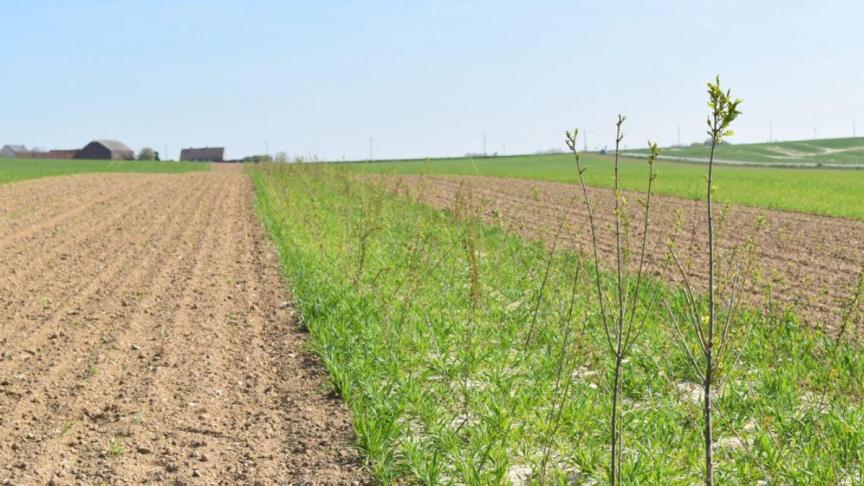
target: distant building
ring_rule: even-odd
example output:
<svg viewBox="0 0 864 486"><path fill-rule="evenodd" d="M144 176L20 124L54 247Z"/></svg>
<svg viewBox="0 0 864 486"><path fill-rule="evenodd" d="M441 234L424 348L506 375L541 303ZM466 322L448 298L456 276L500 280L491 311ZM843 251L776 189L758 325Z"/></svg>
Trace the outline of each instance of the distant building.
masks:
<svg viewBox="0 0 864 486"><path fill-rule="evenodd" d="M134 152L128 147L119 141L111 140L96 140L89 143L77 153L76 158L81 159L108 160L134 160Z"/></svg>
<svg viewBox="0 0 864 486"><path fill-rule="evenodd" d="M23 158L28 152L24 145L4 145L0 151L0 158Z"/></svg>
<svg viewBox="0 0 864 486"><path fill-rule="evenodd" d="M80 150L75 149L71 150L50 150L47 154L47 158L50 159L60 160L65 159L76 159L80 151Z"/></svg>
<svg viewBox="0 0 864 486"><path fill-rule="evenodd" d="M181 150L180 159L182 161L220 162L224 161L224 147L205 147L203 148L186 148Z"/></svg>

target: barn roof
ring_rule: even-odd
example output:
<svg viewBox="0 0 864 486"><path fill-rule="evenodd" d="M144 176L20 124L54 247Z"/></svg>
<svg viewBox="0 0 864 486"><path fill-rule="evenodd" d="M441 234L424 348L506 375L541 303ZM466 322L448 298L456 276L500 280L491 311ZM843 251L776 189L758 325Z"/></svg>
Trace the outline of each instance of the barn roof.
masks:
<svg viewBox="0 0 864 486"><path fill-rule="evenodd" d="M108 140L102 139L104 140L96 140L95 142L100 144L112 151L133 151L129 147L122 143L118 141L114 140Z"/></svg>
<svg viewBox="0 0 864 486"><path fill-rule="evenodd" d="M14 152L18 153L19 152L26 152L27 150L25 146L23 145L12 144L8 144L3 147L4 148L8 148Z"/></svg>
<svg viewBox="0 0 864 486"><path fill-rule="evenodd" d="M221 160L224 156L224 147L204 147L202 148L185 148L181 150L181 160Z"/></svg>

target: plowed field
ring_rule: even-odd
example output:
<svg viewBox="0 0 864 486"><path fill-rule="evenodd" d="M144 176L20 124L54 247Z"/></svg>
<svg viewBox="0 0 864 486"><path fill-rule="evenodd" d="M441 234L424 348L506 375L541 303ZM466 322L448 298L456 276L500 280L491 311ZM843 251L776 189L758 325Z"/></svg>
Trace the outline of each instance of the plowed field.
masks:
<svg viewBox="0 0 864 486"><path fill-rule="evenodd" d="M742 290L747 304L759 308L765 305L765 285L770 282L772 300L783 304L814 322L836 325L849 308L846 304L864 258L864 222L838 218L733 206L729 208L721 227L720 247L727 249L741 247L743 242L754 236L756 240L756 270L761 274L760 283L752 282ZM388 183L393 190L405 191L418 200L440 209L454 208L458 201L472 200L477 215L488 222L502 225L526 238L552 242L564 217L566 222L558 243L559 248L575 248L589 251L590 234L586 209L577 185L488 177L458 176L391 176ZM648 239L649 256L647 264L650 271L673 283L681 281L680 272L664 266L667 242L680 220L677 253L689 279L698 290L707 288L705 280L707 238L704 203L672 197L654 195ZM610 266L614 261L613 198L610 190L589 188L589 197L594 207L601 258ZM645 195L624 191L623 196L629 200L630 246L634 254L641 234L642 207L636 202ZM756 231L758 218L765 218L761 230ZM718 218L724 209L717 207ZM638 263L632 258L631 269ZM864 310L859 301L858 312Z"/></svg>
<svg viewBox="0 0 864 486"><path fill-rule="evenodd" d="M117 174L52 178L0 186L0 482L11 484L99 484L134 484L157 482L200 484L274 484L280 481L348 483L368 481L351 446L353 434L344 405L328 393L320 364L305 350L305 337L288 302L273 251L255 216L252 183L237 167L217 167L214 171L176 175Z"/></svg>

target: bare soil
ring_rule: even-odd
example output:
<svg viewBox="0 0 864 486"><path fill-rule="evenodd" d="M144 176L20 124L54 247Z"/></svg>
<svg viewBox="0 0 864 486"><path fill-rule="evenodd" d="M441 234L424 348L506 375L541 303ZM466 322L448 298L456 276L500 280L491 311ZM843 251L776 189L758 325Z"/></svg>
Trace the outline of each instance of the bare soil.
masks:
<svg viewBox="0 0 864 486"><path fill-rule="evenodd" d="M211 172L176 175L117 174L52 178L0 186L0 484L156 484L365 484L369 482L353 444L352 426L344 404L331 394L322 365L306 349L306 338L285 292L274 251L255 216L252 183L237 167L222 167Z"/></svg>
<svg viewBox="0 0 864 486"><path fill-rule="evenodd" d="M737 248L734 261L741 261L745 242L755 237L756 247L752 278L741 286L744 303L762 310L770 303L805 316L814 325L837 326L847 314L860 319L864 309L864 301L852 307L848 302L864 259L864 222L797 213L742 207L730 207L725 211L721 205L716 211L717 216L727 214L720 225L720 245L726 258ZM385 181L390 189L440 209L452 209L458 204L473 206L474 214L486 222L500 225L528 239L553 243L563 220L565 222L557 246L589 252L590 232L584 199L578 186L558 183L486 177L391 176ZM676 252L688 278L697 289L706 289L707 237L705 202L655 195L652 199L646 268L652 274L674 283L683 282L682 273L667 264L667 244L677 225ZM588 194L594 209L601 260L608 266L615 262L613 194L608 189L589 188ZM639 265L636 257L642 233L644 194L624 191L630 230L631 271ZM728 275L736 267L723 263ZM762 229L756 230L759 218L764 218Z"/></svg>

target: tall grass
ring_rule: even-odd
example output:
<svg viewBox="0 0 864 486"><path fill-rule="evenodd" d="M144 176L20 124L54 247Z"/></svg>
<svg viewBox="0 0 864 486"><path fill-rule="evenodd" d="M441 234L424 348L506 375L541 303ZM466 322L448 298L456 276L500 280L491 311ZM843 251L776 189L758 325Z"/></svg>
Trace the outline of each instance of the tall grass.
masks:
<svg viewBox="0 0 864 486"><path fill-rule="evenodd" d="M312 337L312 347L324 360L335 388L351 409L358 443L376 476L384 482L404 481L437 484L603 483L607 482L613 373L607 366L608 341L600 320L601 309L589 291L599 270L604 294L614 296L614 277L577 254L528 243L496 227L481 224L474 215L484 207L468 185L452 211L437 211L414 202L408 187L385 187L338 167L263 164L253 168L259 211L273 238L299 310ZM714 480L719 483L742 484L768 483L833 484L859 480L864 459L863 354L859 345L811 330L791 313L773 307L762 311L742 309L739 322L752 330L721 387L714 390ZM621 449L621 481L628 484L691 484L703 477L701 401L690 384L691 364L685 352L672 341L666 319L649 317L631 351L621 388ZM639 292L643 300L654 294L675 309L686 309L685 297L648 277Z"/></svg>

